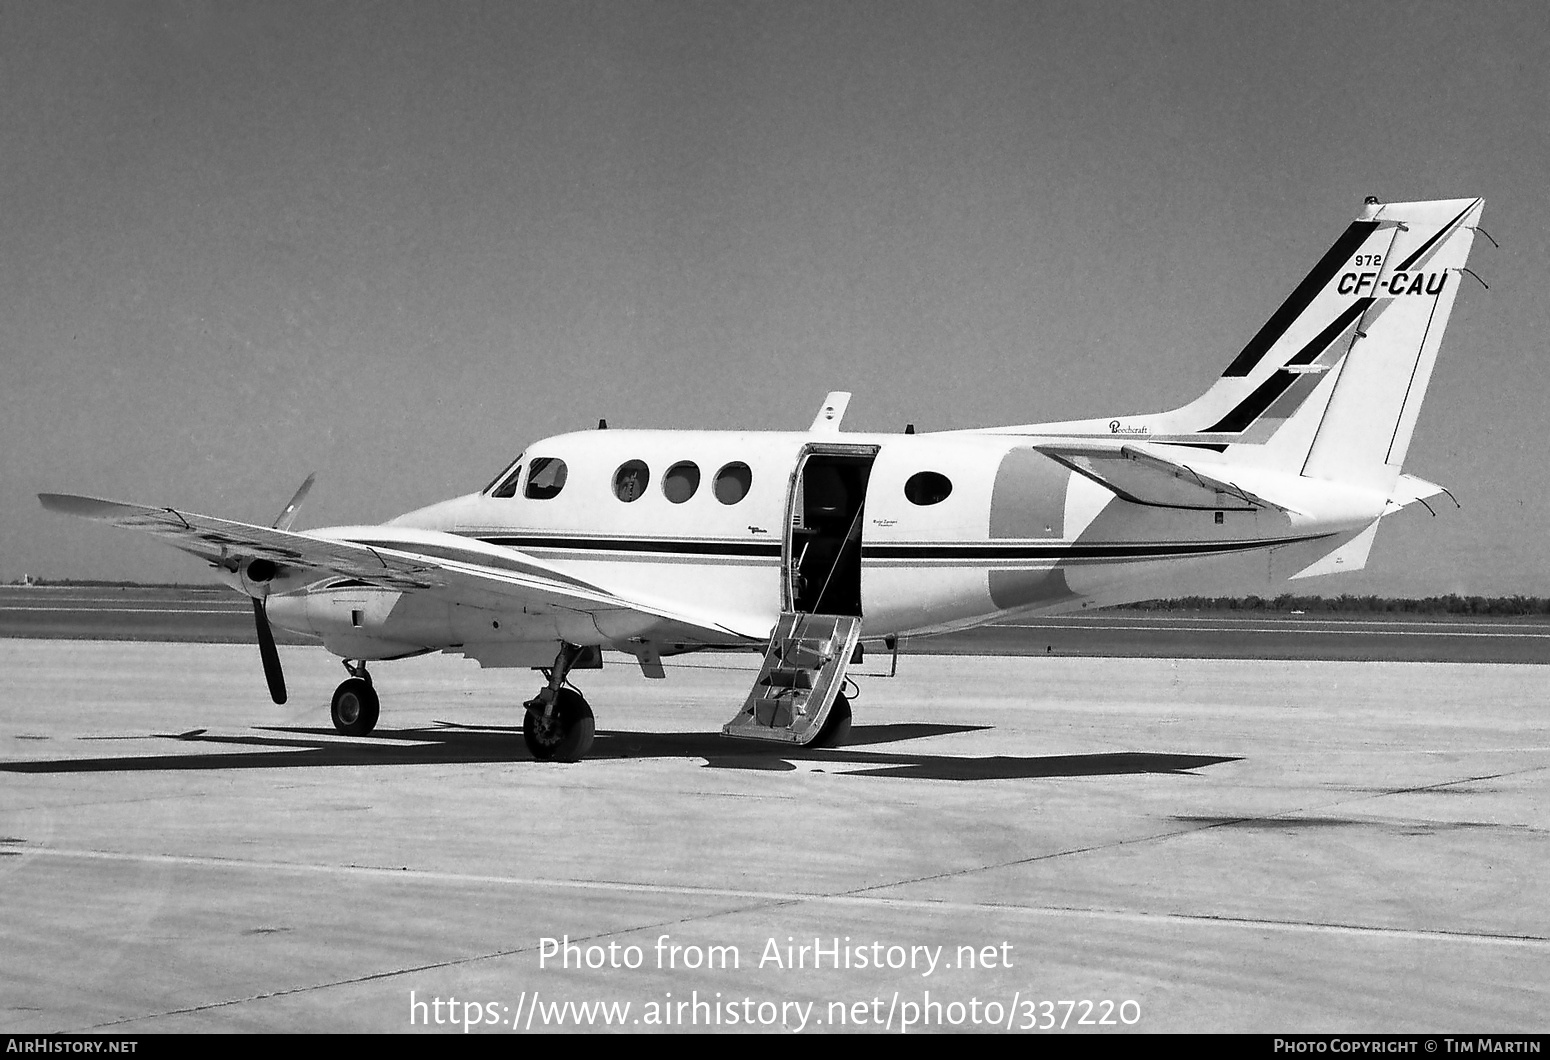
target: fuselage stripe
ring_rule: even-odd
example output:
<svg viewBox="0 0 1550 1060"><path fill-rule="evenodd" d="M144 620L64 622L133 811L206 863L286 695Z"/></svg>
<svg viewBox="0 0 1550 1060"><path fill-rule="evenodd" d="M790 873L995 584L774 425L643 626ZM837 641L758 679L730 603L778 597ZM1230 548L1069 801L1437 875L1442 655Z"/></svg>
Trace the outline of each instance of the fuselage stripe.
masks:
<svg viewBox="0 0 1550 1060"><path fill-rule="evenodd" d="M1236 552L1273 547L1312 540L1330 535L1322 534L1305 537L1209 542L1026 544L957 544L863 545L863 557L873 559L983 559L987 560L1032 559L1060 560L1098 558L1107 559L1150 559Z"/></svg>
<svg viewBox="0 0 1550 1060"><path fill-rule="evenodd" d="M782 549L778 541L762 542L716 541L685 539L632 538L626 539L568 537L560 536L524 536L480 537L485 543L517 549L542 549L668 553L697 555L779 557Z"/></svg>
<svg viewBox="0 0 1550 1060"><path fill-rule="evenodd" d="M1310 536L1224 541L1101 543L1025 543L1015 542L862 544L864 560L994 560L1149 559L1226 553L1274 547L1331 536L1319 534ZM638 552L686 557L739 557L780 558L780 543L719 542L700 540L648 539L608 539L505 535L480 539L487 543L519 549L597 552Z"/></svg>

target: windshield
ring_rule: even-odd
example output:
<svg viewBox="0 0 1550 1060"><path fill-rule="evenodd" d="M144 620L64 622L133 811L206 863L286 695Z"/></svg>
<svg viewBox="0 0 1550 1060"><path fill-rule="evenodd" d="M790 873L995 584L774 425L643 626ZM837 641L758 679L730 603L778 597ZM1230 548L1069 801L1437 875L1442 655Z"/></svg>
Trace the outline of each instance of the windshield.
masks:
<svg viewBox="0 0 1550 1060"><path fill-rule="evenodd" d="M482 489L480 493L489 493L499 484L504 485L511 476L520 473L523 454L519 454L515 460L503 466L503 470Z"/></svg>

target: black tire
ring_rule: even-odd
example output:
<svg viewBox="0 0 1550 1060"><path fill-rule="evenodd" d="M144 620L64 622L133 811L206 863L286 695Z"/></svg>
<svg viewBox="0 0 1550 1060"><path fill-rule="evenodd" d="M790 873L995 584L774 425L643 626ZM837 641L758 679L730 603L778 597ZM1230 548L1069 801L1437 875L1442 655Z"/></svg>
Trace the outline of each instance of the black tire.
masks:
<svg viewBox="0 0 1550 1060"><path fill-rule="evenodd" d="M380 706L378 697L369 681L357 678L350 678L339 685L334 694L331 705L331 715L334 726L342 734L353 736L363 736L369 734L378 722Z"/></svg>
<svg viewBox="0 0 1550 1060"><path fill-rule="evenodd" d="M848 698L842 693L837 695L823 726L818 735L812 742L811 746L822 748L832 748L842 746L847 743L852 723L852 709Z"/></svg>
<svg viewBox="0 0 1550 1060"><path fill-rule="evenodd" d="M561 687L558 692L555 712L548 719L544 718L541 709L529 709L524 720L524 740L534 759L542 761L576 762L591 749L595 733L595 724L592 710L582 695L573 689Z"/></svg>

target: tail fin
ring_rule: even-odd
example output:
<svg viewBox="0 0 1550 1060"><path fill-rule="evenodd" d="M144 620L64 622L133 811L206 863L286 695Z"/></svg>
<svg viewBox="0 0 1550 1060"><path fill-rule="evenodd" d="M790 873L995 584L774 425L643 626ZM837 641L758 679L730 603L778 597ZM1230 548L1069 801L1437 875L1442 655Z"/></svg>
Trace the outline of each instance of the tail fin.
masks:
<svg viewBox="0 0 1550 1060"><path fill-rule="evenodd" d="M1442 339L1483 204L1479 198L1385 205L1371 203L1202 398L1168 415L1172 426L1229 446L1231 459L1274 466L1313 478L1336 480L1387 494L1396 484Z"/></svg>
<svg viewBox="0 0 1550 1060"><path fill-rule="evenodd" d="M1203 396L1168 412L991 428L991 432L1179 444L1223 452L1231 462L1345 482L1389 494L1397 481L1484 202L1476 198L1383 205L1372 199Z"/></svg>
<svg viewBox="0 0 1550 1060"><path fill-rule="evenodd" d="M1373 297L1363 309L1301 473L1308 477L1343 481L1390 492L1398 479L1462 277L1482 208L1483 199L1411 204L1383 208L1379 216L1395 216L1400 223L1391 248L1372 283Z"/></svg>

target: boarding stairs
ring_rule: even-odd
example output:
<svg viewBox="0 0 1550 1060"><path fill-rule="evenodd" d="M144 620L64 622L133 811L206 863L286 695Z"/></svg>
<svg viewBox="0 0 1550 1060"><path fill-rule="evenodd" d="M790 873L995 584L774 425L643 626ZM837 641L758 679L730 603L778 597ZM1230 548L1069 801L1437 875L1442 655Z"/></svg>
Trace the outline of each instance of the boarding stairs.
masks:
<svg viewBox="0 0 1550 1060"><path fill-rule="evenodd" d="M806 746L819 737L843 684L846 668L850 664L861 635L861 617L789 612L783 612L772 635L762 668L742 708L721 730L729 736Z"/></svg>

